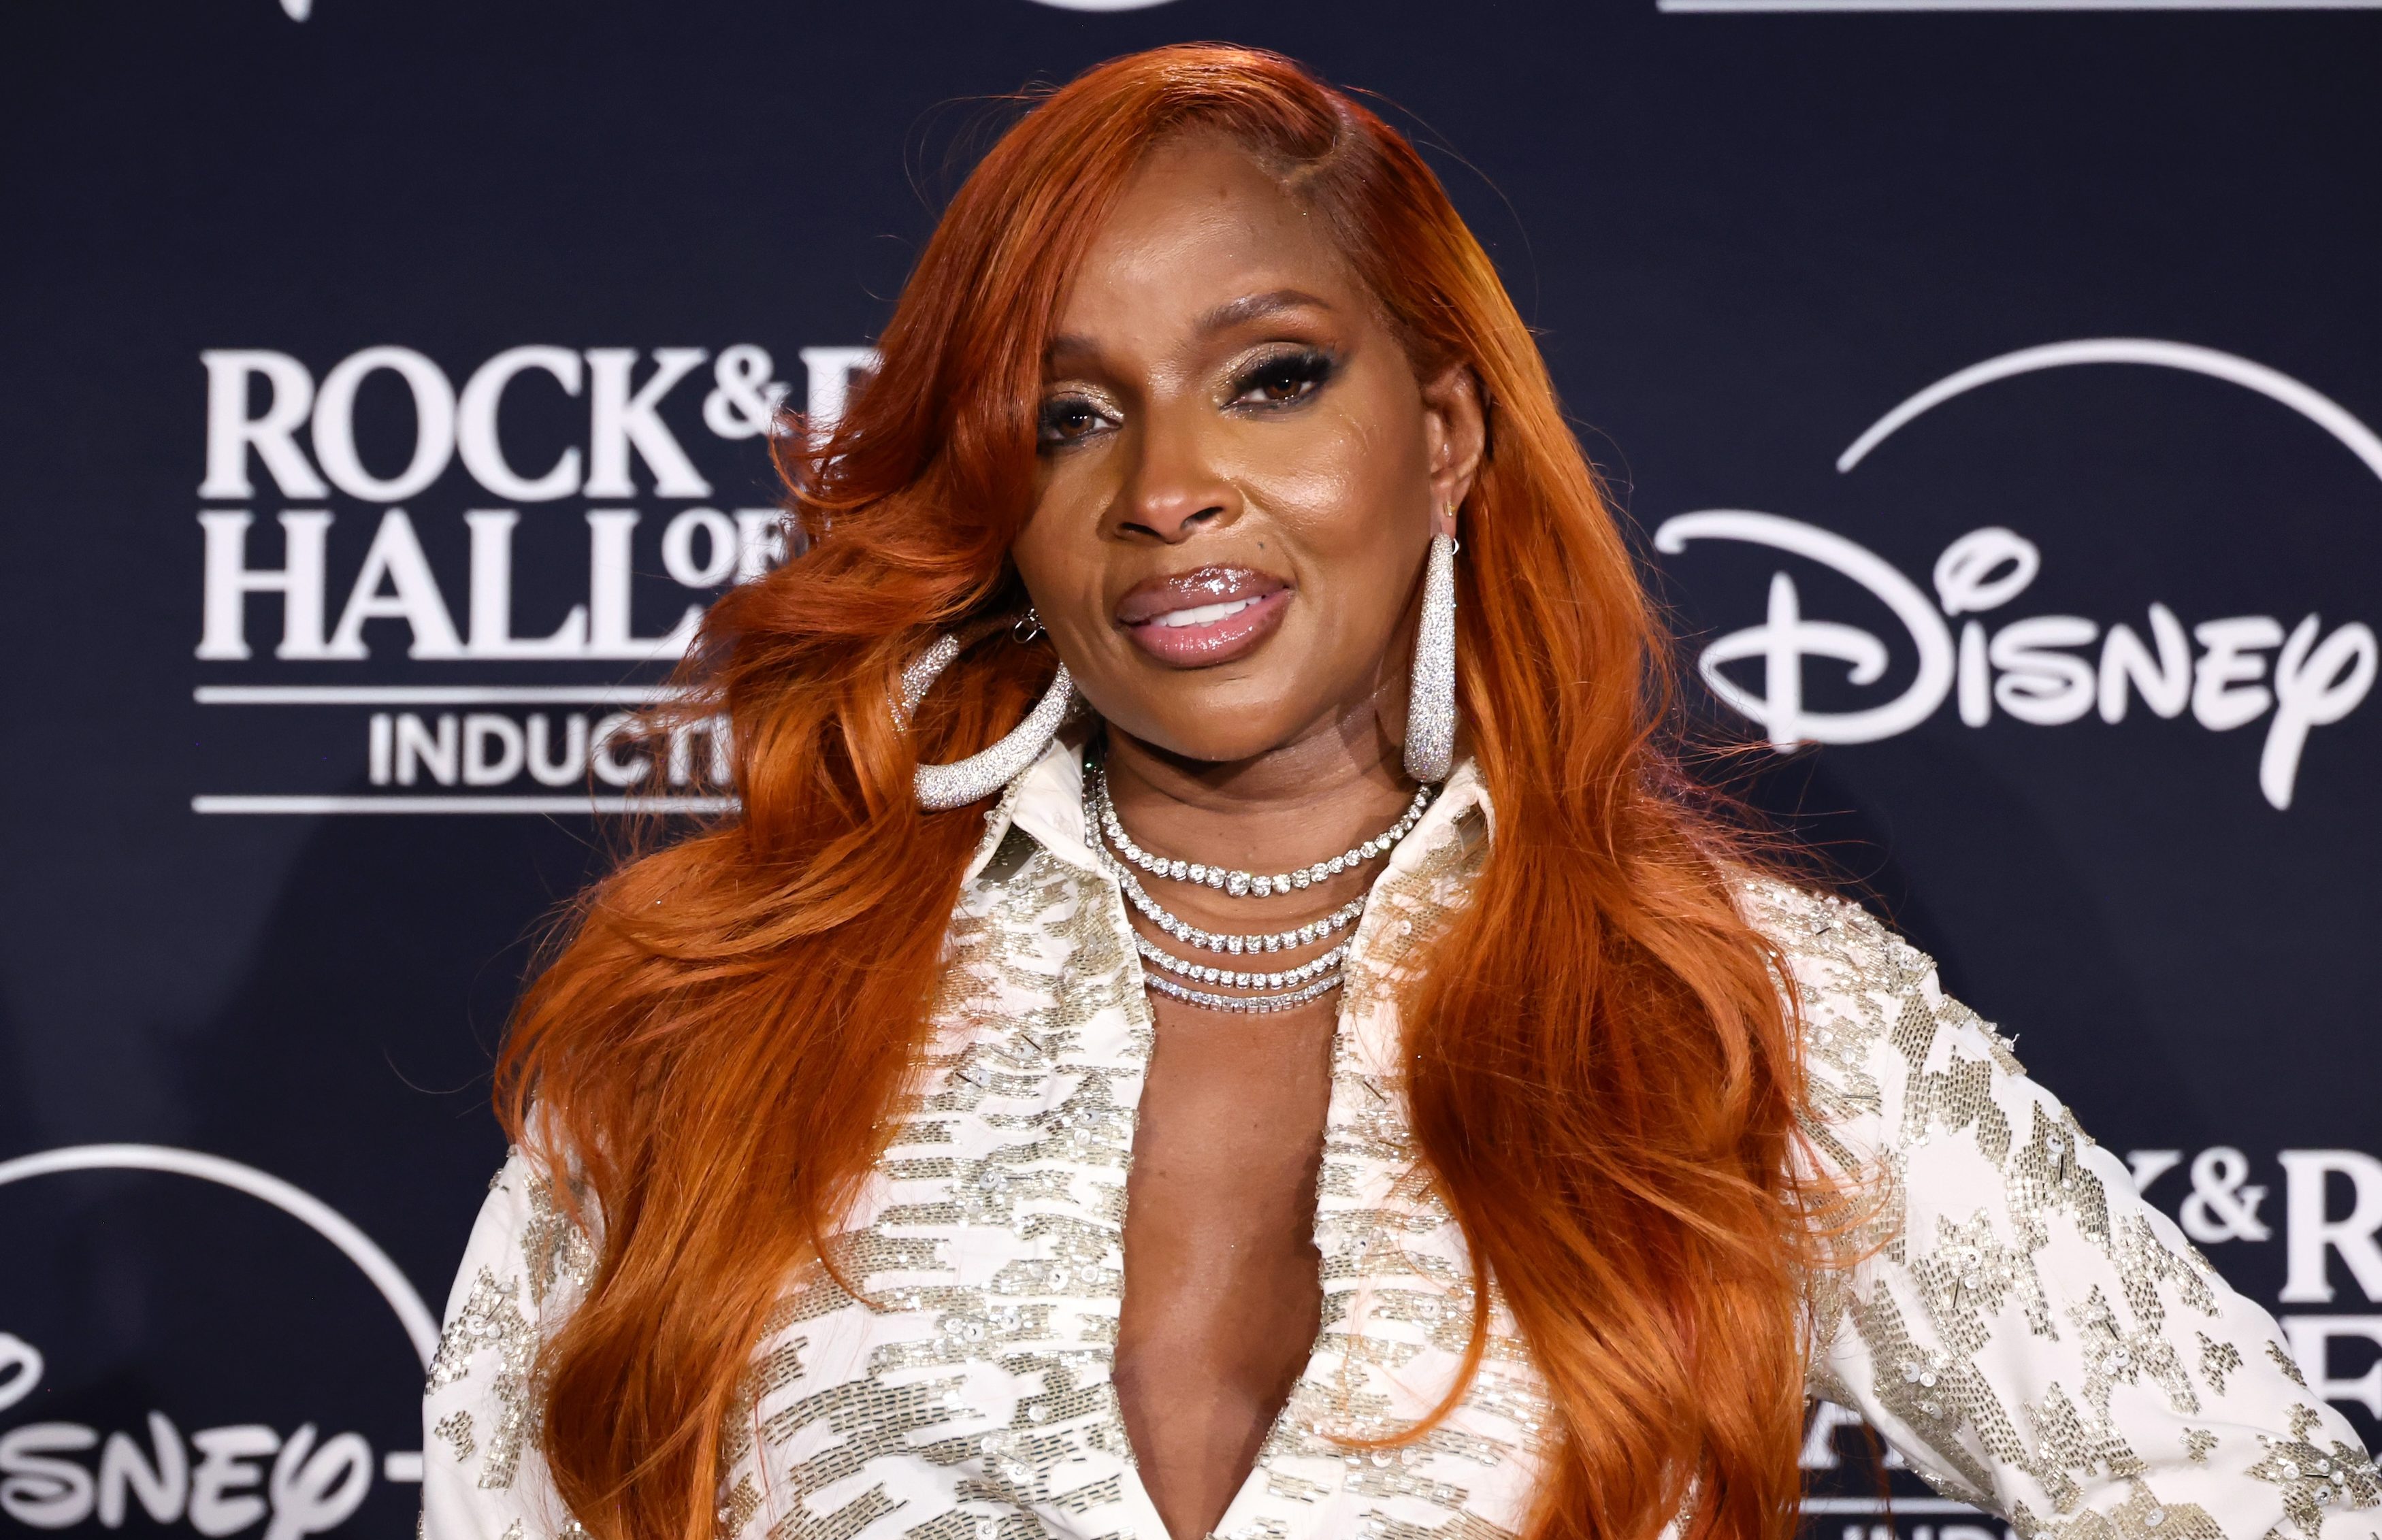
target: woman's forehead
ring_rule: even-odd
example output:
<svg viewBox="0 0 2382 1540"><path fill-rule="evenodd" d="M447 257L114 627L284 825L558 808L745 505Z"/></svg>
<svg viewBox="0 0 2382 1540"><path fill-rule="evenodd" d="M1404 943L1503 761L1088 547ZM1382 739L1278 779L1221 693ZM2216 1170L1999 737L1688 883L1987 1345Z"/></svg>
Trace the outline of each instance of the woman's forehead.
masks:
<svg viewBox="0 0 2382 1540"><path fill-rule="evenodd" d="M1222 139L1205 137L1162 144L1144 161L1091 240L1071 281L1060 329L1067 334L1161 326L1181 331L1246 319L1293 295L1321 308L1346 308L1357 296L1356 286L1322 225L1246 151Z"/></svg>

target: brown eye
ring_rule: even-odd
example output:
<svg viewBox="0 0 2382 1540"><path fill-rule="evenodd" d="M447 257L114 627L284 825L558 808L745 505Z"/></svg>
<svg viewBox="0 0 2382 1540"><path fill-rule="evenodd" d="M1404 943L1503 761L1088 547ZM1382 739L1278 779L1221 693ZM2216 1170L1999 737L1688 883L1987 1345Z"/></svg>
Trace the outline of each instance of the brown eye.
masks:
<svg viewBox="0 0 2382 1540"><path fill-rule="evenodd" d="M1318 349L1303 349L1269 358L1243 373L1235 384L1234 403L1267 407L1290 405L1314 394L1329 378L1333 369L1333 361Z"/></svg>
<svg viewBox="0 0 2382 1540"><path fill-rule="evenodd" d="M1045 403L1040 410L1038 426L1038 440L1044 446L1059 446L1079 441L1101 431L1107 424L1107 419L1094 403L1080 397L1060 397Z"/></svg>

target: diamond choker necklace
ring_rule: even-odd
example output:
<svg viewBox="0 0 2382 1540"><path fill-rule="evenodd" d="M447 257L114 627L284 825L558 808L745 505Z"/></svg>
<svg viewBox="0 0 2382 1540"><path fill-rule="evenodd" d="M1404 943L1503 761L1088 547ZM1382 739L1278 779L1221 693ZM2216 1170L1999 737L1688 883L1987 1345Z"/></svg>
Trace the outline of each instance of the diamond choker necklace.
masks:
<svg viewBox="0 0 2382 1540"><path fill-rule="evenodd" d="M1267 897L1275 893L1304 889L1387 852L1410 833L1430 803L1435 788L1428 785L1418 788L1412 802L1395 825L1374 838L1361 842L1340 855L1295 871L1271 875L1157 857L1141 849L1124 830L1106 793L1104 774L1101 777L1097 812L1108 841L1124 861L1152 875L1203 884L1233 897Z"/></svg>

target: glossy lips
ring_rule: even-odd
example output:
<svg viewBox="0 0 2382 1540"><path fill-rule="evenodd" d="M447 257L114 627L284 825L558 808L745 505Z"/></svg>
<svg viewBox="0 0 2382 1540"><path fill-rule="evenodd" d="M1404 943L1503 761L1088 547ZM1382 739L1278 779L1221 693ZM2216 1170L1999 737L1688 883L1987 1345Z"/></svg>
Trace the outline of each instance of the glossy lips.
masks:
<svg viewBox="0 0 2382 1540"><path fill-rule="evenodd" d="M1285 581L1242 567L1212 566L1142 582L1127 593L1118 606L1116 620L1137 645L1157 660L1176 667L1198 667L1232 661L1255 649L1278 626L1294 591Z"/></svg>

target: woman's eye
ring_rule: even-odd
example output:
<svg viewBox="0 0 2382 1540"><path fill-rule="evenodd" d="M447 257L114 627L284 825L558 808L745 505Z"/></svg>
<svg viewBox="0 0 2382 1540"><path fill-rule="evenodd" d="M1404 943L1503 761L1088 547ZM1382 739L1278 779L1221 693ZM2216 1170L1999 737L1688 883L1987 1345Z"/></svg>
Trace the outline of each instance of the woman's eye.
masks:
<svg viewBox="0 0 2382 1540"><path fill-rule="evenodd" d="M1081 397L1062 397L1044 403L1039 415L1038 439L1046 446L1074 442L1089 436L1105 427L1107 420L1096 405Z"/></svg>
<svg viewBox="0 0 2382 1540"><path fill-rule="evenodd" d="M1278 407L1302 400L1320 388L1333 370L1332 361L1320 350L1307 349L1269 359L1246 371L1236 383L1234 403Z"/></svg>

